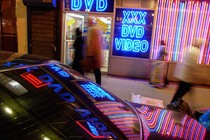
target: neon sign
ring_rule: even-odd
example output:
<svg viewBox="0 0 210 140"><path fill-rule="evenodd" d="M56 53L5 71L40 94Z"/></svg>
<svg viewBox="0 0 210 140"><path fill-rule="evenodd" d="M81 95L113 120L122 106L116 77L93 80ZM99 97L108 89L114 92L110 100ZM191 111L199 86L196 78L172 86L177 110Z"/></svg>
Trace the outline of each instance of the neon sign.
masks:
<svg viewBox="0 0 210 140"><path fill-rule="evenodd" d="M113 46L113 50L112 54L116 56L136 57L141 58L149 58L150 46L151 39L152 33L153 16L154 12L153 10L138 10L132 9L132 10L120 8L117 8L116 11L115 22L114 37Z"/></svg>
<svg viewBox="0 0 210 140"><path fill-rule="evenodd" d="M115 100L111 95L106 92L101 88L99 87L95 84L88 82L89 83L80 84L82 88L86 91L95 99L101 99L99 100L103 99L107 99L112 101L116 101Z"/></svg>
<svg viewBox="0 0 210 140"><path fill-rule="evenodd" d="M20 75L20 76L26 80L37 88L39 88L47 85L50 83L45 83L40 80L35 76L31 73L24 73Z"/></svg>
<svg viewBox="0 0 210 140"><path fill-rule="evenodd" d="M114 0L65 0L65 9L70 9L72 11L79 11L96 12L113 12L114 4Z"/></svg>

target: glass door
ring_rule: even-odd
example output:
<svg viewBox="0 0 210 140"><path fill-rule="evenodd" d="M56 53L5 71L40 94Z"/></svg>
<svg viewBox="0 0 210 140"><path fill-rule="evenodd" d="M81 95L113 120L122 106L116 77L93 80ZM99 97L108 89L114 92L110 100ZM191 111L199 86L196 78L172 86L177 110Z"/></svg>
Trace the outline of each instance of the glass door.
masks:
<svg viewBox="0 0 210 140"><path fill-rule="evenodd" d="M75 38L75 29L78 27L82 29L80 30L84 30L84 16L82 15L80 15L72 13L66 13L65 18L65 28L64 45L64 63L67 65L72 65L72 64L74 57L74 52L73 45Z"/></svg>

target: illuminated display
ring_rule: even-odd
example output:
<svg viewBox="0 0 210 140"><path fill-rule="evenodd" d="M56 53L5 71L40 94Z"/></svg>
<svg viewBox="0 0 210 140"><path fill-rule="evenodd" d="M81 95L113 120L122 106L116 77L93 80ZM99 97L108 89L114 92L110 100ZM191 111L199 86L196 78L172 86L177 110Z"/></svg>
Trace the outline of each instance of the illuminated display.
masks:
<svg viewBox="0 0 210 140"><path fill-rule="evenodd" d="M114 4L114 0L65 0L65 9L70 9L72 11L79 11L96 12L113 12Z"/></svg>
<svg viewBox="0 0 210 140"><path fill-rule="evenodd" d="M120 8L116 8L115 22L114 37L113 46L113 50L112 54L116 56L136 57L139 58L149 58L150 49L150 45L152 33L153 19L154 15L154 11L152 10L139 10L132 9L132 10Z"/></svg>
<svg viewBox="0 0 210 140"><path fill-rule="evenodd" d="M109 94L95 84L94 84L90 82L82 84L81 83L81 87L90 94L93 98L97 100L98 98L101 102L102 99L108 100L106 99L113 101L115 101L115 99Z"/></svg>
<svg viewBox="0 0 210 140"><path fill-rule="evenodd" d="M157 19L153 43L154 44L151 53L151 58L156 59L158 55L159 49L159 44L160 40L164 40L166 43L166 50L168 53L165 60L176 62L182 62L184 55L189 47L192 43L193 38L201 38L205 41L205 45L201 46L198 61L199 64L210 65L210 42L209 44L210 36L209 32L210 28L210 4L209 2L193 0L187 1L162 0L159 0L158 3Z"/></svg>

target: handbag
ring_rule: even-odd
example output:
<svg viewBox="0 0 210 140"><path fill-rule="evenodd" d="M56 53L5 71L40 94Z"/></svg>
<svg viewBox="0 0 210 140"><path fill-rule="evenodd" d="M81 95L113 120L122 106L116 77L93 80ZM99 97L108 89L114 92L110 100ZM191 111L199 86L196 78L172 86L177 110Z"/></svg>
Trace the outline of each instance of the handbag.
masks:
<svg viewBox="0 0 210 140"><path fill-rule="evenodd" d="M95 61L94 56L88 56L86 57L82 60L81 61L82 68L84 72L89 72L93 70L94 69Z"/></svg>

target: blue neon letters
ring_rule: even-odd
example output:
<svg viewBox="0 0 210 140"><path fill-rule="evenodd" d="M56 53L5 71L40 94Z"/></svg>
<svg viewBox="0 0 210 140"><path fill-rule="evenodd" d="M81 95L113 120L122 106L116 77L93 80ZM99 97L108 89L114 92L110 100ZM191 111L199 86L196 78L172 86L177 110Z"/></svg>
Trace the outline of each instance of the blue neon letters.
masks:
<svg viewBox="0 0 210 140"><path fill-rule="evenodd" d="M82 84L81 83L81 87L89 93L94 99L99 98L107 98L112 101L115 101L115 99L109 94L102 89L96 85L92 83L88 82L90 83Z"/></svg>
<svg viewBox="0 0 210 140"><path fill-rule="evenodd" d="M67 73L67 72L63 70L59 67L54 65L55 64L49 64L50 68L59 74L60 76L68 78L69 77L71 76Z"/></svg>
<svg viewBox="0 0 210 140"><path fill-rule="evenodd" d="M122 28L121 37L128 37L135 38L133 37L138 38L142 38L144 34L144 30L143 26L138 26L126 25L122 25Z"/></svg>
<svg viewBox="0 0 210 140"><path fill-rule="evenodd" d="M71 0L71 10L80 11L81 11L81 9L84 3L85 5L85 10L88 11L92 11L93 7L93 6L95 6L97 12L102 12L106 10L108 6L108 4L107 0L75 0ZM94 5L94 3L94 1L96 1L96 5Z"/></svg>
<svg viewBox="0 0 210 140"><path fill-rule="evenodd" d="M123 11L123 15L124 17L122 23L124 24L128 23L126 24L134 24L132 23L137 24L146 24L145 16L147 15L147 12L135 11Z"/></svg>
<svg viewBox="0 0 210 140"><path fill-rule="evenodd" d="M115 38L116 48L116 50L120 50L130 52L128 51L137 52L147 52L149 47L149 45L147 41L145 40L142 41L138 40L124 39L122 38L118 39L120 38Z"/></svg>
<svg viewBox="0 0 210 140"><path fill-rule="evenodd" d="M153 16L151 15L155 12L151 10L128 9L122 8L116 8L115 27L114 31L113 50L113 55L118 56L136 57L141 58L149 58L150 42L151 41Z"/></svg>
<svg viewBox="0 0 210 140"><path fill-rule="evenodd" d="M135 11L123 11L123 18L122 23L121 38L115 38L115 44L116 50L121 51L125 51L130 52L128 51L135 52L147 52L149 48L149 42L145 40L140 40L144 35L145 34L144 27L139 25L142 24L146 24L145 16L147 15L147 12Z"/></svg>

